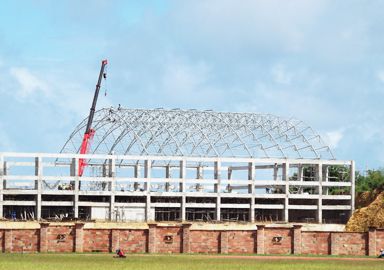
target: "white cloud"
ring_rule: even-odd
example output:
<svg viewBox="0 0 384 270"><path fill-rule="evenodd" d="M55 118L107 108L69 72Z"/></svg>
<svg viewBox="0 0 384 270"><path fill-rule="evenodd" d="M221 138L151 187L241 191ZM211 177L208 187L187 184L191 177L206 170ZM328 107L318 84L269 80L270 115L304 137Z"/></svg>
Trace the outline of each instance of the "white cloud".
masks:
<svg viewBox="0 0 384 270"><path fill-rule="evenodd" d="M208 65L204 62L200 62L196 64L189 64L178 59L174 59L169 62L165 69L162 81L163 86L166 93L170 94L170 96L177 95L181 95L186 98L198 92L200 87L206 83L209 77L210 69Z"/></svg>
<svg viewBox="0 0 384 270"><path fill-rule="evenodd" d="M377 74L377 77L380 81L384 83L384 70L378 70L376 76Z"/></svg>
<svg viewBox="0 0 384 270"><path fill-rule="evenodd" d="M290 51L298 51L302 49L305 35L323 12L328 1L321 0L317 1L295 0L288 1L272 0L261 0L257 1L253 0L236 1L228 0L213 0L207 1L178 2L174 16L175 25L181 30L179 35L189 34L198 42L215 44L220 45L218 52L222 50L223 43L227 48L241 47L239 48L248 47L258 48L262 47L279 48Z"/></svg>
<svg viewBox="0 0 384 270"><path fill-rule="evenodd" d="M27 68L14 67L10 69L10 73L13 78L17 81L19 87L17 91L16 89L16 94L19 98L24 99L28 98L38 93L39 92L43 93L44 95L48 95L49 93L49 88L46 82L45 82L30 72Z"/></svg>
<svg viewBox="0 0 384 270"><path fill-rule="evenodd" d="M278 83L283 84L289 85L290 84L292 80L293 74L287 71L285 66L281 64L274 65L271 71L274 81Z"/></svg>
<svg viewBox="0 0 384 270"><path fill-rule="evenodd" d="M327 145L332 149L334 149L338 147L339 143L342 139L344 135L344 131L342 130L334 130L332 131L326 132L322 137L322 138Z"/></svg>

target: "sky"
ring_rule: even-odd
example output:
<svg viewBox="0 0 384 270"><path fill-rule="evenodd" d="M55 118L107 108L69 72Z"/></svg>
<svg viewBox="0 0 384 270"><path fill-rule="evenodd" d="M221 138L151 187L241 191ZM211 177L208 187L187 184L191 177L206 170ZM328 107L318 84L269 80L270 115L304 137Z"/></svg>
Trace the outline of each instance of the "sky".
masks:
<svg viewBox="0 0 384 270"><path fill-rule="evenodd" d="M77 124L88 115L102 58L108 60L108 77L99 99L98 108L122 105L128 108L155 108L210 109L218 111L269 113L288 118L294 117L310 125L332 149L336 159L355 160L358 170L382 168L384 163L384 1L342 0L164 0L132 1L104 0L60 1L36 0L14 1L2 0L0 11L0 152L40 152L55 153L59 151Z"/></svg>

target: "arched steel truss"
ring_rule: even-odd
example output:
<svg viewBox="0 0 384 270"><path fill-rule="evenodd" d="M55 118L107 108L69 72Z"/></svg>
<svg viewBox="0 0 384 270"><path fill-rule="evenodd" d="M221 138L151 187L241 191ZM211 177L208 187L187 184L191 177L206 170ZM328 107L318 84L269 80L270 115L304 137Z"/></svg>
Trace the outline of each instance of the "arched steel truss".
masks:
<svg viewBox="0 0 384 270"><path fill-rule="evenodd" d="M99 154L142 155L208 157L241 157L264 158L294 158L317 159L334 159L332 151L314 131L311 127L299 120L293 119L286 119L269 114L243 113L234 113L175 109L171 110L159 109L123 109L105 108L96 112L94 119L93 127L96 131L91 147L90 153ZM87 121L87 117L76 127L63 147L60 153L78 153Z"/></svg>

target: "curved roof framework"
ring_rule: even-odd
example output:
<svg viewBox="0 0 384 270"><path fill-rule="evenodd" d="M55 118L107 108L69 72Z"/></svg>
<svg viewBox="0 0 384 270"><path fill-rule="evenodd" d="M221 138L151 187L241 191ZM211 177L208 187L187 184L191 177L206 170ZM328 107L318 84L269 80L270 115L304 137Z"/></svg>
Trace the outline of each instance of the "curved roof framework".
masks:
<svg viewBox="0 0 384 270"><path fill-rule="evenodd" d="M211 157L240 157L263 158L294 158L317 159L334 159L331 149L325 144L321 138L312 128L301 121L294 119L286 119L269 114L243 113L234 113L175 109L171 110L159 109L123 109L105 108L96 112L93 123L93 127L96 132L92 144L90 153L101 154L136 155ZM62 153L79 153L81 143L87 122L87 117L74 130L61 150Z"/></svg>

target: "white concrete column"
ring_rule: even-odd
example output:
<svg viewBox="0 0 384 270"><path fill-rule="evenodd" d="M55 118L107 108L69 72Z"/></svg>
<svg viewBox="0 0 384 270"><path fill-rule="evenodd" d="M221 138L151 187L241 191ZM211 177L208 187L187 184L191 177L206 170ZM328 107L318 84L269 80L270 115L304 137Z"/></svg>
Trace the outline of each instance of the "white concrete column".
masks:
<svg viewBox="0 0 384 270"><path fill-rule="evenodd" d="M355 161L352 160L351 163L350 168L350 172L351 190L351 215L352 215L355 209Z"/></svg>
<svg viewBox="0 0 384 270"><path fill-rule="evenodd" d="M110 181L108 186L110 187L110 220L112 220L116 219L115 210L115 202L116 184L115 180L116 174L116 160L114 156L112 159L109 159L109 167L108 165L109 170L108 177Z"/></svg>
<svg viewBox="0 0 384 270"><path fill-rule="evenodd" d="M150 216L151 208L151 197L150 193L151 167L151 160L145 160L144 163L144 173L145 183L144 187L146 194L146 220L147 222L151 220L151 214Z"/></svg>
<svg viewBox="0 0 384 270"><path fill-rule="evenodd" d="M297 180L298 181L302 182L303 180L303 165L301 164L297 164L298 171Z"/></svg>
<svg viewBox="0 0 384 270"><path fill-rule="evenodd" d="M320 162L317 166L317 177L319 185L318 188L319 197L318 202L318 210L317 217L318 223L322 223L322 190L323 172L323 164L321 163Z"/></svg>
<svg viewBox="0 0 384 270"><path fill-rule="evenodd" d="M146 192L150 192L151 168L152 163L151 160L145 160L144 163L144 179L145 177L144 189Z"/></svg>
<svg viewBox="0 0 384 270"><path fill-rule="evenodd" d="M288 162L287 162L283 164L283 179L285 182L285 193L284 210L284 221L287 222L289 221L289 166L290 166Z"/></svg>
<svg viewBox="0 0 384 270"><path fill-rule="evenodd" d="M179 164L180 164L180 177L181 181L179 185L179 189L182 195L181 200L181 220L184 221L186 220L186 196L185 192L186 192L185 186L186 172L186 162L185 160L181 160Z"/></svg>
<svg viewBox="0 0 384 270"><path fill-rule="evenodd" d="M251 184L249 184L248 189L248 191L251 195L250 210L249 221L251 222L255 222L255 166L254 162L249 162L248 165L248 181L251 181Z"/></svg>
<svg viewBox="0 0 384 270"><path fill-rule="evenodd" d="M151 217L151 197L148 193L146 196L146 206L145 217L147 222L152 221L153 221Z"/></svg>
<svg viewBox="0 0 384 270"><path fill-rule="evenodd" d="M4 217L3 214L3 197L4 179L4 159L3 155L0 155L0 219Z"/></svg>
<svg viewBox="0 0 384 270"><path fill-rule="evenodd" d="M329 165L325 166L325 182L328 182L329 180ZM325 194L328 195L329 195L329 187L326 187L326 191ZM324 166L323 167L324 169Z"/></svg>
<svg viewBox="0 0 384 270"><path fill-rule="evenodd" d="M169 179L169 178L173 177L171 175L171 168L168 164L165 168L165 178ZM169 192L170 188L170 183L168 180L165 184L165 191L168 192Z"/></svg>
<svg viewBox="0 0 384 270"><path fill-rule="evenodd" d="M275 163L273 169L273 180L276 181L277 181L278 175L278 165L279 164Z"/></svg>
<svg viewBox="0 0 384 270"><path fill-rule="evenodd" d="M41 204L42 198L42 176L43 170L42 166L43 166L41 157L36 157L35 160L35 176L37 176L37 180L35 182L35 187L37 191L36 200L36 218L37 220L41 220L41 214L42 202Z"/></svg>
<svg viewBox="0 0 384 270"><path fill-rule="evenodd" d="M196 169L196 179L203 179L203 168L202 166L198 166Z"/></svg>
<svg viewBox="0 0 384 270"><path fill-rule="evenodd" d="M219 161L215 161L214 164L214 178L216 181L216 183L214 185L214 191L217 193L221 193L221 162Z"/></svg>
<svg viewBox="0 0 384 270"><path fill-rule="evenodd" d="M74 209L74 218L79 218L79 192L80 188L79 171L79 160L78 158L74 158L72 159L71 170L71 177L72 175L75 179L74 198L74 203L73 201Z"/></svg>
<svg viewBox="0 0 384 270"><path fill-rule="evenodd" d="M186 196L184 195L182 195L181 200L181 221L185 221L186 219Z"/></svg>
<svg viewBox="0 0 384 270"><path fill-rule="evenodd" d="M140 164L136 164L134 168L134 177L136 178L140 178L141 176L141 166ZM137 191L137 190L139 186L139 184L136 180L133 185L133 191Z"/></svg>
<svg viewBox="0 0 384 270"><path fill-rule="evenodd" d="M297 182L298 181L303 182L303 165L301 164L296 165L298 166ZM303 192L303 187L301 184L298 188L298 194L302 194Z"/></svg>
<svg viewBox="0 0 384 270"><path fill-rule="evenodd" d="M182 192L186 192L185 184L186 174L186 162L187 161L183 160L179 162L180 169L179 176L181 180L179 189L181 193Z"/></svg>
<svg viewBox="0 0 384 270"><path fill-rule="evenodd" d="M216 220L220 221L221 219L221 195L220 197L221 191L221 163L219 160L214 162L214 179L216 180L216 184L214 184L214 191L215 191L217 195L216 206Z"/></svg>

